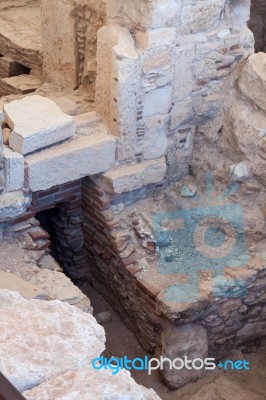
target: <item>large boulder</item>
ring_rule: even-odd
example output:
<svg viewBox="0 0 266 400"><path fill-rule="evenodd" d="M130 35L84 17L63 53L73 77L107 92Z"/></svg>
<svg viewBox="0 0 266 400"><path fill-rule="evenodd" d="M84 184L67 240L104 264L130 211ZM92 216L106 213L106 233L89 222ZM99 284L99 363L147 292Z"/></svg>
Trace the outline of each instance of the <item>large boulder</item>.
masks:
<svg viewBox="0 0 266 400"><path fill-rule="evenodd" d="M64 374L44 383L37 387L29 391L24 392L23 394L27 400L97 400L161 400L152 389L147 389L139 385L130 377L130 373L125 370L121 370L117 375L113 375L110 370L102 370L98 371L90 367L76 371L71 371Z"/></svg>
<svg viewBox="0 0 266 400"><path fill-rule="evenodd" d="M30 389L58 375L70 370L76 369L85 364L89 365L94 358L99 356L105 350L105 336L104 329L99 325L91 314L86 314L75 307L59 301L24 300L18 293L0 289L0 370L18 390L23 391Z"/></svg>

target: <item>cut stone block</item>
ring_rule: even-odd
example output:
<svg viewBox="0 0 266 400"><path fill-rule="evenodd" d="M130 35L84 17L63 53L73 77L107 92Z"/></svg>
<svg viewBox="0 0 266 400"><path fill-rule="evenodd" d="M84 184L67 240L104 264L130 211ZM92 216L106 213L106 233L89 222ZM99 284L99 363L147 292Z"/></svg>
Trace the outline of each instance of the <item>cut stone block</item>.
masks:
<svg viewBox="0 0 266 400"><path fill-rule="evenodd" d="M24 183L24 157L20 154L11 150L9 147L5 146L3 151L4 155L5 169L5 183L6 191L9 192L15 191L21 189Z"/></svg>
<svg viewBox="0 0 266 400"><path fill-rule="evenodd" d="M144 105L143 116L146 117L151 116L157 114L166 114L168 113L171 106L171 102L172 90L171 86L165 86L165 87L152 90L149 92L145 94L144 101Z"/></svg>
<svg viewBox="0 0 266 400"><path fill-rule="evenodd" d="M0 79L0 95L8 95L12 94L19 95L31 93L36 91L42 83L42 82L37 76L31 75L18 75L20 76L15 76L7 78L4 78Z"/></svg>
<svg viewBox="0 0 266 400"><path fill-rule="evenodd" d="M7 57L0 57L0 78L4 78L11 77L23 74L27 74L29 70L28 68L18 63Z"/></svg>
<svg viewBox="0 0 266 400"><path fill-rule="evenodd" d="M15 275L14 274L5 272L0 270L0 290L3 289L19 292L21 296L22 296L26 299L38 299L42 300L45 296L45 294L40 287L36 286L31 283L26 281Z"/></svg>
<svg viewBox="0 0 266 400"><path fill-rule="evenodd" d="M266 90L266 54L261 52L260 53L254 54L250 56L245 65L240 76L239 82L239 86L242 94L252 101L263 110L266 112L266 98L265 94Z"/></svg>
<svg viewBox="0 0 266 400"><path fill-rule="evenodd" d="M14 101L5 105L4 108L5 121L13 131L10 136L9 143L10 147L22 154L27 154L43 148L69 138L73 136L75 132L75 125L72 117L62 112L56 104L50 99L37 95L32 95L19 100Z"/></svg>
<svg viewBox="0 0 266 400"><path fill-rule="evenodd" d="M152 160L143 162L138 164L125 167L121 168L117 170L107 172L100 177L94 180L98 181L103 189L110 193L122 193L138 189L146 185L159 182L163 180L166 174L166 167L165 158L161 157L160 159Z"/></svg>
<svg viewBox="0 0 266 400"><path fill-rule="evenodd" d="M43 151L27 156L25 160L28 166L28 170L29 188L34 192L48 189L54 186L79 179L85 176L94 175L106 171L112 167L115 161L115 139L108 135L97 135L93 136L81 136L71 141Z"/></svg>

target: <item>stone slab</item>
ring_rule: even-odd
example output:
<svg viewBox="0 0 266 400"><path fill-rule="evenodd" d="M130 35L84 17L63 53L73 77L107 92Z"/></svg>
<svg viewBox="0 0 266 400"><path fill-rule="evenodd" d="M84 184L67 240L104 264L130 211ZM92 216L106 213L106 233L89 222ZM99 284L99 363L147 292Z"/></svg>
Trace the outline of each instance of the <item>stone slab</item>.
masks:
<svg viewBox="0 0 266 400"><path fill-rule="evenodd" d="M23 187L24 181L24 157L20 154L12 150L8 146L4 146L3 150L5 169L5 187L7 192L10 192L19 190Z"/></svg>
<svg viewBox="0 0 266 400"><path fill-rule="evenodd" d="M45 190L57 185L76 180L86 176L95 175L106 171L112 167L115 161L115 151L116 143L114 138L108 135L98 135L94 136L84 136L78 137L68 142L25 157L25 161L28 166L28 180L29 188L34 192L41 190Z"/></svg>
<svg viewBox="0 0 266 400"><path fill-rule="evenodd" d="M120 194L126 192L141 188L146 185L159 182L163 180L166 174L166 168L165 157L161 157L161 158L153 160L146 161L135 165L128 166L112 171L107 172L100 177L95 179L99 182L100 186L104 188L107 192Z"/></svg>
<svg viewBox="0 0 266 400"><path fill-rule="evenodd" d="M13 149L22 154L27 154L72 137L75 132L75 124L72 117L62 112L58 106L50 99L37 95L32 95L19 100L12 101L4 106L4 111L5 121L13 131L10 136L9 142L9 146Z"/></svg>
<svg viewBox="0 0 266 400"><path fill-rule="evenodd" d="M15 95L19 95L31 93L36 91L42 83L42 81L37 76L31 75L18 75L20 76L15 76L7 78L4 78L0 79L0 93L2 96L14 94Z"/></svg>
<svg viewBox="0 0 266 400"><path fill-rule="evenodd" d="M77 371L70 371L51 380L46 382L31 390L23 393L27 400L61 399L68 400L105 400L109 399L116 400L160 400L160 398L153 389L149 389L137 384L131 376L129 372L124 369L119 371L119 374L114 375L111 370L94 370L91 366Z"/></svg>
<svg viewBox="0 0 266 400"><path fill-rule="evenodd" d="M36 286L31 283L27 282L26 281L11 273L9 273L0 270L0 290L2 289L6 289L11 291L15 291L17 292L26 299L38 299L38 297L42 301L45 296L45 291L42 291L41 287Z"/></svg>
<svg viewBox="0 0 266 400"><path fill-rule="evenodd" d="M1 371L12 384L21 392L32 388L60 374L73 369L78 369L81 361L90 364L92 359L99 356L105 348L105 336L104 329L99 325L91 314L86 314L75 307L63 302L55 301L26 300L17 296L14 300L14 293L7 290L0 290L0 298L3 298L4 306L0 306L0 349ZM62 362L62 358L66 358L70 362Z"/></svg>

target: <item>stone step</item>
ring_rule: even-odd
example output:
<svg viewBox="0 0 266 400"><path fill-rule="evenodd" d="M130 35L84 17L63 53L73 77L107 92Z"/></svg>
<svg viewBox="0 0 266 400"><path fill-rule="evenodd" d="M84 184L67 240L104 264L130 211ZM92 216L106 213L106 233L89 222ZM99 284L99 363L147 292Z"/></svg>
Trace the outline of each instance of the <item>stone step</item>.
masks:
<svg viewBox="0 0 266 400"><path fill-rule="evenodd" d="M7 56L19 63L41 74L42 66L42 53L41 32L40 9L39 1L31 4L26 2L22 7L13 7L0 10L0 54Z"/></svg>
<svg viewBox="0 0 266 400"><path fill-rule="evenodd" d="M7 78L9 77L16 76L24 74L28 74L30 70L26 67L22 65L7 57L2 56L1 58L0 56L0 78Z"/></svg>
<svg viewBox="0 0 266 400"><path fill-rule="evenodd" d="M36 192L42 190L46 190L54 186L74 181L86 176L95 175L106 171L114 166L115 158L115 152L116 142L114 138L106 133L94 136L84 136L76 137L66 143L55 146L27 156L25 158L28 170L28 185L32 192Z"/></svg>
<svg viewBox="0 0 266 400"><path fill-rule="evenodd" d="M0 96L11 95L11 94L18 95L26 94L34 92L39 88L42 83L42 81L37 76L30 74L32 75L22 75L5 78L0 79Z"/></svg>

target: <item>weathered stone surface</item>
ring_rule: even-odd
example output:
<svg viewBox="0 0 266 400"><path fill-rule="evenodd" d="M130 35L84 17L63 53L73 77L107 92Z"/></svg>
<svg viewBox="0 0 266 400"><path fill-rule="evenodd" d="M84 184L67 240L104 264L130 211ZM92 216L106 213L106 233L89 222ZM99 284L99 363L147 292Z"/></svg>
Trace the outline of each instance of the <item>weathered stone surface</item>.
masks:
<svg viewBox="0 0 266 400"><path fill-rule="evenodd" d="M261 52L250 56L242 71L239 81L239 85L240 89L244 96L245 96L266 112L266 98L265 94L266 90L266 54Z"/></svg>
<svg viewBox="0 0 266 400"><path fill-rule="evenodd" d="M105 336L103 328L98 324L92 315L86 314L74 307L62 302L56 301L47 302L38 300L27 300L20 298L14 292L0 291L0 297L4 302L0 309L0 366L1 371L19 391L28 390L57 375L73 369L78 369L82 362L90 363L92 359L100 355L104 348ZM62 358L68 359L69 363L62 363Z"/></svg>
<svg viewBox="0 0 266 400"><path fill-rule="evenodd" d="M21 189L24 183L24 159L22 155L12 150L8 147L4 145L3 155L4 153L5 173L5 187L7 192L17 191Z"/></svg>
<svg viewBox="0 0 266 400"><path fill-rule="evenodd" d="M26 281L11 273L8 273L4 271L0 270L0 292L3 288L4 289L17 292L26 299L38 299L42 300L45 299L46 295L44 291L39 287L31 283Z"/></svg>
<svg viewBox="0 0 266 400"><path fill-rule="evenodd" d="M10 126L13 131L10 136L9 143L10 147L22 154L27 154L69 138L75 134L75 125L72 117L62 112L54 102L47 98L37 95L32 95L24 98L20 100L16 100L5 105L4 108L5 121Z"/></svg>
<svg viewBox="0 0 266 400"><path fill-rule="evenodd" d="M168 113L171 106L171 98L172 90L171 86L166 86L164 87L155 89L145 94L144 99L144 106L143 115L144 117L148 117L157 114L166 114Z"/></svg>
<svg viewBox="0 0 266 400"><path fill-rule="evenodd" d="M181 17L183 28L186 33L198 32L210 27L218 20L225 4L225 0L198 0L196 3L192 2L192 4L183 7Z"/></svg>
<svg viewBox="0 0 266 400"><path fill-rule="evenodd" d="M32 284L38 286L48 294L49 298L53 300L56 299L74 305L78 303L86 297L77 286L75 286L69 278L63 273L46 269L41 269L31 281Z"/></svg>
<svg viewBox="0 0 266 400"><path fill-rule="evenodd" d="M9 57L41 74L42 66L42 47L41 40L40 17L40 6L38 2L31 2L23 0L19 0L20 7L11 7L7 5L6 9L1 10L0 21L0 46L2 54Z"/></svg>
<svg viewBox="0 0 266 400"><path fill-rule="evenodd" d="M28 166L29 186L32 191L44 190L60 184L76 180L88 175L94 175L105 171L113 166L115 159L115 139L108 135L98 135L94 136L81 136L67 143L59 145L54 147L26 157L25 160Z"/></svg>
<svg viewBox="0 0 266 400"><path fill-rule="evenodd" d="M195 324L186 324L177 326L170 325L162 332L162 356L172 359L179 358L184 359L185 355L191 360L198 358L204 359L207 357L208 347L207 335L206 331L202 326ZM173 368L172 371L166 363L164 368L161 372L164 380L169 388L176 389L191 381L196 380L202 376L204 369L198 370L194 369L192 370L184 369L177 371Z"/></svg>
<svg viewBox="0 0 266 400"><path fill-rule="evenodd" d="M147 389L142 386L136 384L128 371L123 370L114 376L110 370L95 370L90 367L77 371L68 372L51 380L46 382L31 390L23 393L23 394L27 400L55 400L59 399L70 400L104 400L108 399L117 400L161 400L152 389Z"/></svg>
<svg viewBox="0 0 266 400"><path fill-rule="evenodd" d="M42 82L37 76L31 75L18 75L20 76L15 76L7 78L4 78L0 79L0 93L2 96L14 94L15 95L19 95L26 94L34 92L38 89Z"/></svg>
<svg viewBox="0 0 266 400"><path fill-rule="evenodd" d="M163 157L159 159L147 161L134 165L107 172L100 177L95 179L100 181L100 185L107 191L111 193L122 193L134 190L142 187L149 184L154 183L161 182L164 178L166 173L166 169L165 158Z"/></svg>
<svg viewBox="0 0 266 400"><path fill-rule="evenodd" d="M11 220L19 216L25 212L30 202L30 199L24 195L25 194L21 191L16 191L14 192L6 193L0 196L0 222L10 221Z"/></svg>

